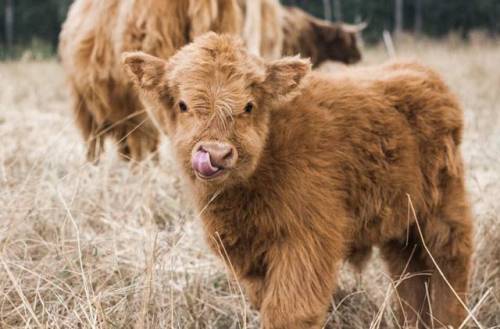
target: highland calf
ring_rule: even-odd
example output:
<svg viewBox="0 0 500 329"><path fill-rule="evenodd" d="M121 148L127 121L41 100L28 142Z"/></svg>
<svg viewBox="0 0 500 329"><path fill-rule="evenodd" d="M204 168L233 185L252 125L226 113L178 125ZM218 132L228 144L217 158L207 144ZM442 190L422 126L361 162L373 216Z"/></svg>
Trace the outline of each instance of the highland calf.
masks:
<svg viewBox="0 0 500 329"><path fill-rule="evenodd" d="M336 274L341 260L348 259L360 267L373 246L379 246L394 279L409 274L397 287L402 307L401 325L429 324L458 326L464 319L464 309L436 269L420 237L419 226L426 246L457 294L465 301L472 248L471 234L472 226L464 184L463 166L459 148L462 136L462 113L457 101L436 73L414 62L395 62L375 68L346 71L333 77L310 72L310 62L295 57L266 62L246 52L242 43L231 37L211 33L198 38L167 61L141 53L128 53L123 56L124 65L131 79L152 106L152 111L171 139L172 147L183 177L199 209L209 245L218 254L225 254L245 288L252 303L261 312L263 329L321 328L336 284ZM416 218L409 215L409 198L416 212Z"/></svg>
<svg viewBox="0 0 500 329"><path fill-rule="evenodd" d="M435 72L414 62L394 62L376 68L349 70L332 77L310 71L310 62L295 57L266 62L246 52L242 43L232 37L211 33L198 38L167 61L141 53L128 53L123 56L124 65L131 79L151 105L153 112L171 139L172 147L183 177L199 209L209 245L218 254L226 254L253 305L261 312L263 329L321 328L336 284L336 274L341 260L348 259L360 268L373 246L378 246L394 278L405 277L397 289L402 307L401 325L429 324L458 326L464 319L465 311L436 268L425 248L423 241L458 296L465 301L472 248L472 225L464 183L463 166L459 148L462 136L462 112L456 99ZM409 216L410 198L417 216Z"/></svg>

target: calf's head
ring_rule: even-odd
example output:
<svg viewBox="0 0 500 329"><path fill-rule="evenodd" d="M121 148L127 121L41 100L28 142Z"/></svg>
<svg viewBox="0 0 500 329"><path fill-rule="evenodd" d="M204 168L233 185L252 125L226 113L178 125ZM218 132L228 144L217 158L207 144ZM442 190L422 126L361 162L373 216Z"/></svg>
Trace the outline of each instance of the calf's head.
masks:
<svg viewBox="0 0 500 329"><path fill-rule="evenodd" d="M212 33L207 33L183 48L167 61L139 52L127 53L123 54L123 63L127 74L140 91L154 118L170 138L172 147L183 172L196 184L229 185L243 182L253 175L262 157L266 157L265 146L269 132L271 111L299 91L300 80L310 71L310 62L295 57L282 59L272 62L266 62L247 53L242 42L234 37Z"/></svg>

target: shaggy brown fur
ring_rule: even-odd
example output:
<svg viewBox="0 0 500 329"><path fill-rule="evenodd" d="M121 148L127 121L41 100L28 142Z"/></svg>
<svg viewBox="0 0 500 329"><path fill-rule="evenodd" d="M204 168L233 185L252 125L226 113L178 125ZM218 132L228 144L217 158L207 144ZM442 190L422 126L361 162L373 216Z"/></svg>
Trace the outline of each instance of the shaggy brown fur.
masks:
<svg viewBox="0 0 500 329"><path fill-rule="evenodd" d="M260 27L262 36L261 41L261 56L268 59L278 59L283 55L284 33L283 8L283 7L278 0L262 0L262 11L261 18L262 22Z"/></svg>
<svg viewBox="0 0 500 329"><path fill-rule="evenodd" d="M407 273L412 274L398 285L398 292L403 310L400 324L430 323L432 313L435 326L460 324L466 313L432 263L418 234L416 218L409 216L409 196L413 204L427 246L446 277L460 297L465 300L472 247L471 235L472 227L464 184L463 166L459 148L462 136L462 112L455 98L435 72L414 62L395 62L371 69L349 70L332 77L310 72L310 63L297 58L287 58L267 63L248 54L241 43L230 37L209 33L184 48L167 62L142 53L130 53L124 56L125 66L131 78L152 104L154 112L171 139L175 156L200 212L210 247L230 264L245 287L253 305L261 311L263 328L321 328L335 284L338 265L344 259L353 259L360 267L373 246L379 246L393 276L397 279ZM426 283L431 291L426 295Z"/></svg>
<svg viewBox="0 0 500 329"><path fill-rule="evenodd" d="M425 251L417 230L416 219L410 215L407 195L411 197L427 245L448 280L461 298L465 300L472 247L471 235L472 227L464 184L463 167L459 149L462 136L462 112L456 100L436 73L416 63L399 62L331 77L310 72L310 63L297 58L289 58L267 63L247 54L240 43L229 37L209 33L184 48L167 62L142 53L124 55L125 66L131 78L150 101L158 118L171 138L174 152L201 215L210 246L218 255L225 255L244 285L253 304L262 312L262 328L321 328L335 284L339 261L364 254L374 246L380 246L392 275L398 279L405 273L412 273L397 288L403 307L402 324L430 323L428 305L432 306L434 325L459 325L464 318L464 310L441 277ZM426 282L432 290L427 301Z"/></svg>
<svg viewBox="0 0 500 329"><path fill-rule="evenodd" d="M284 43L284 34L283 7L278 0L239 0L239 4L245 17L245 23L243 35L250 52L268 59L276 59L281 57Z"/></svg>
<svg viewBox="0 0 500 329"><path fill-rule="evenodd" d="M327 21L318 19L295 7L291 7L283 6L283 29L284 33L283 42L283 55L294 55L299 54L303 57L310 57L313 65L317 66L328 60L338 61L348 64L356 63L361 60L361 53L358 46L357 37L362 27L354 26L346 24L331 23Z"/></svg>

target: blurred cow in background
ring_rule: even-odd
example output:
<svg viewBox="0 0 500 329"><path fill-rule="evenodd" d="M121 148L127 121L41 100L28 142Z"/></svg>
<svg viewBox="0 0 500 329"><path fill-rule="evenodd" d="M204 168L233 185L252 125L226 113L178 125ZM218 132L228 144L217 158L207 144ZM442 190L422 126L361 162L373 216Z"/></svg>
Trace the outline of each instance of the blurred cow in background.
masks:
<svg viewBox="0 0 500 329"><path fill-rule="evenodd" d="M326 61L335 61L347 64L352 64L361 60L358 38L361 31L365 28L366 24L353 25L338 23L332 23L325 20L319 19L296 7L283 6L276 0L266 0L254 1L238 0L246 18L243 34L250 52L271 59L299 54L303 57L309 57L315 67Z"/></svg>
<svg viewBox="0 0 500 329"><path fill-rule="evenodd" d="M341 62L347 64L352 64L361 60L361 54L358 43L358 36L365 26L364 24L357 25L353 25L338 23L334 23L324 20L318 19L295 7L289 7L283 6L283 29L284 33L282 55L292 55L299 54L303 57L309 57L312 63L315 67L328 60Z"/></svg>
<svg viewBox="0 0 500 329"><path fill-rule="evenodd" d="M59 51L72 93L73 103L77 123L87 143L87 158L91 161L97 161L104 147L104 139L109 136L115 139L120 154L126 159L141 160L156 150L160 138L154 123L148 116L144 105L125 77L119 63L120 54L127 51L142 51L164 59L168 58L181 47L207 31L242 35L251 53L271 59L279 58L283 54L299 54L310 58L315 65L329 59L352 63L360 59L355 39L355 32L312 17L301 10L283 7L277 0L157 0L76 0L70 10L60 37Z"/></svg>

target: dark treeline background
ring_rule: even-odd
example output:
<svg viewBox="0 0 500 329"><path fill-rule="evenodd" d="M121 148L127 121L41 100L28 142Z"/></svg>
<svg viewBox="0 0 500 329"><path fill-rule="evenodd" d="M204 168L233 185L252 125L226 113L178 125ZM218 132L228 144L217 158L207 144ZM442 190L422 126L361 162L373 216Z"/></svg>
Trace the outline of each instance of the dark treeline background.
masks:
<svg viewBox="0 0 500 329"><path fill-rule="evenodd" d="M500 0L282 0L283 4L299 6L316 16L335 21L341 20L352 23L366 21L370 24L363 34L364 38L369 42L377 42L381 37L383 29L395 32L403 31L435 37L439 37L452 32L459 33L463 38L467 38L469 32L476 29L483 29L493 36L500 32ZM59 31L72 0L0 0L0 56L5 56L8 52L12 55L18 55L26 49L35 49L48 55L53 54L56 50Z"/></svg>

